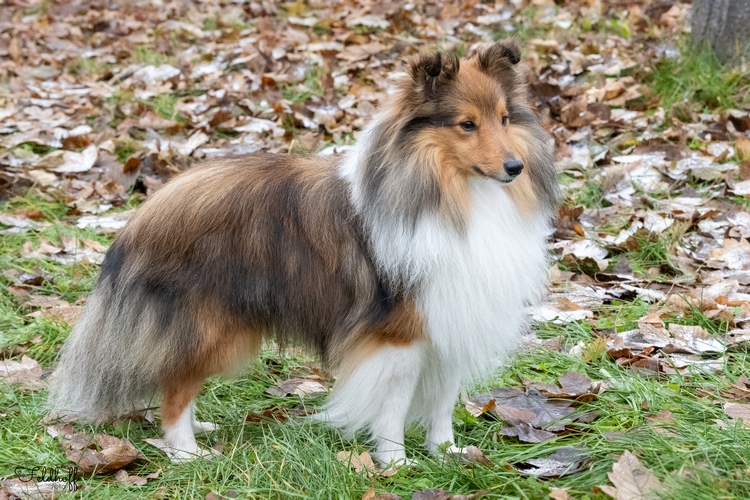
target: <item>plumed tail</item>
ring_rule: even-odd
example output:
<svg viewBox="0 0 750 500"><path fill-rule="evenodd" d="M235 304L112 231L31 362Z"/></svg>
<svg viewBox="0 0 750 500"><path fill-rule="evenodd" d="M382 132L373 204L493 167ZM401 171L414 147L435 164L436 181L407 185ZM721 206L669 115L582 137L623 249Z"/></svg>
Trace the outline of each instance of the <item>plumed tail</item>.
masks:
<svg viewBox="0 0 750 500"><path fill-rule="evenodd" d="M149 335L146 318L122 304L116 307L117 294L114 286L110 285L109 280L101 280L89 298L79 320L61 352L59 364L50 378L50 387L47 404L53 414L59 416L72 416L93 422L106 420L144 408L157 393L160 385L158 350L149 349L147 339Z"/></svg>

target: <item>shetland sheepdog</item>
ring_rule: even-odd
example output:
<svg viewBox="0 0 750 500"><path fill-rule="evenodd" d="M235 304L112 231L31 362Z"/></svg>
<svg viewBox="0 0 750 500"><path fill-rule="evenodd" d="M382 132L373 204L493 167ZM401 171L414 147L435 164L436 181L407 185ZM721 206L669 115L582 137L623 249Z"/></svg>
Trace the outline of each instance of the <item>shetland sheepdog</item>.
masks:
<svg viewBox="0 0 750 500"><path fill-rule="evenodd" d="M460 389L497 368L518 343L528 325L526 306L538 298L544 287L546 252L545 242L558 199L558 187L549 138L528 103L519 47L513 42L500 42L481 48L467 60L435 51L414 56L386 101L363 131L356 147L341 157L301 157L261 154L211 160L176 177L141 206L108 251L97 283L51 377L49 405L55 412L98 421L131 412L155 397L160 399L162 428L177 460L208 453L198 447L194 433L216 429L215 425L196 421L194 403L207 376L231 372L257 354L264 339L273 339L280 345L303 344L320 356L337 377L326 405L314 416L349 434L363 430L371 435L375 458L383 464L405 461L404 428L414 422L425 427L427 449L457 452L450 418Z"/></svg>

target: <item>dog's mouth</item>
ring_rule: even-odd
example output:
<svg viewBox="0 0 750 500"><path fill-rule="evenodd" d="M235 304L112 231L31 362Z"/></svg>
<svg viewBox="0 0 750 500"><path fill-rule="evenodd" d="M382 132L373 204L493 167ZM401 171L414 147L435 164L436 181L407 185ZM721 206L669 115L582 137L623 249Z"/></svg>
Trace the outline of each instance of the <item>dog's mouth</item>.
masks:
<svg viewBox="0 0 750 500"><path fill-rule="evenodd" d="M485 172L477 166L473 166L472 168L474 172L481 176L494 180L503 184L508 184L512 182L517 177L512 177L503 172L499 174L495 175L489 174Z"/></svg>

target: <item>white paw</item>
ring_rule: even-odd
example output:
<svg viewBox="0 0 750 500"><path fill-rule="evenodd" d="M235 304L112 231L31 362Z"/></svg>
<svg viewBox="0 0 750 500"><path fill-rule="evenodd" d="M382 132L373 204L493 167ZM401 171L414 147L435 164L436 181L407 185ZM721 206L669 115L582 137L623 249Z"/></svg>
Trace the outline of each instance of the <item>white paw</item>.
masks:
<svg viewBox="0 0 750 500"><path fill-rule="evenodd" d="M193 421L192 424L192 428L194 433L210 432L218 430L219 426L215 424L209 422L205 422Z"/></svg>

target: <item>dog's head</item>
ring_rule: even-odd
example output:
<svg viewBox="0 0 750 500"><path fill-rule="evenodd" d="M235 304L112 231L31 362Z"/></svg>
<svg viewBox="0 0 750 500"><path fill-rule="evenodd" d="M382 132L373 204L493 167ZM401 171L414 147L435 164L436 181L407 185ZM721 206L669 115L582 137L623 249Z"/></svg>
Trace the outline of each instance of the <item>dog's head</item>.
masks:
<svg viewBox="0 0 750 500"><path fill-rule="evenodd" d="M456 221L466 220L471 178L482 179L502 185L525 213L553 213L558 197L558 187L549 138L528 102L524 71L520 69L521 51L514 41L502 41L480 48L468 58L460 60L455 54L435 51L423 52L407 61L407 75L398 81L391 97L381 105L380 117L373 123L370 152L366 160L364 185L368 203L375 203L379 198L411 207L400 211L417 214L426 209L438 209Z"/></svg>
<svg viewBox="0 0 750 500"><path fill-rule="evenodd" d="M448 175L453 174L488 177L502 183L509 183L522 176L527 166L524 161L525 140L513 132L528 121L529 110L526 101L523 80L516 67L521 57L519 46L512 42L499 42L481 49L469 59L461 61L454 55L439 52L423 53L409 61L409 71L411 78L402 89L405 106L409 111L409 118L401 129L400 138L411 142L417 147L421 146L437 150L441 169Z"/></svg>

